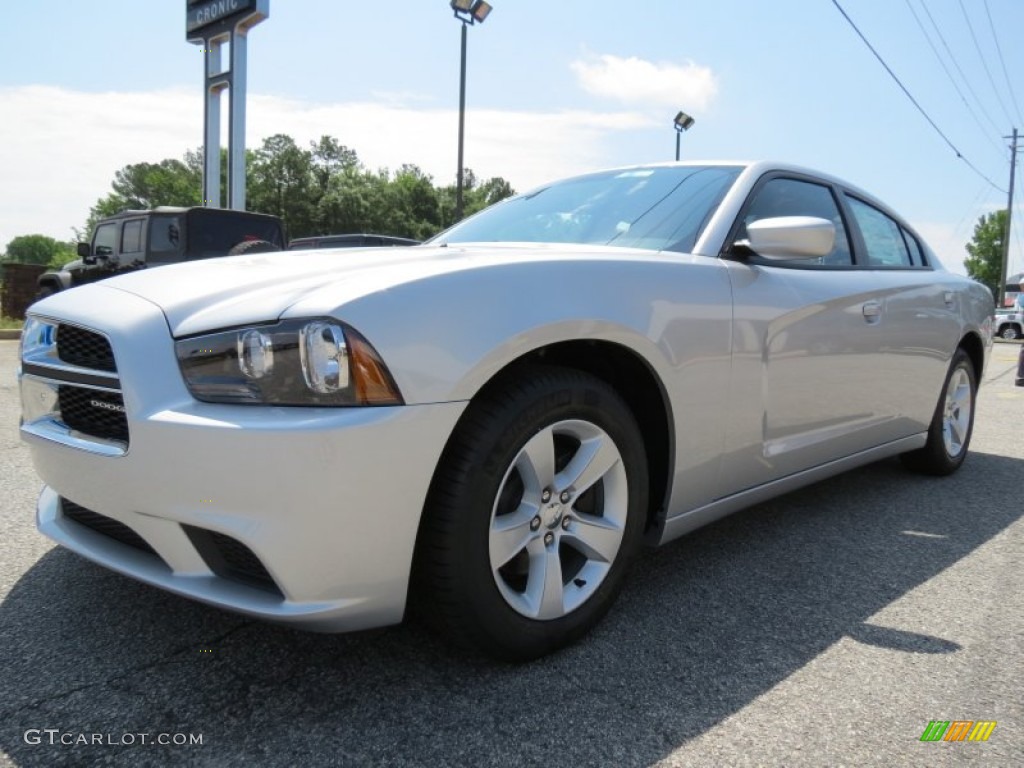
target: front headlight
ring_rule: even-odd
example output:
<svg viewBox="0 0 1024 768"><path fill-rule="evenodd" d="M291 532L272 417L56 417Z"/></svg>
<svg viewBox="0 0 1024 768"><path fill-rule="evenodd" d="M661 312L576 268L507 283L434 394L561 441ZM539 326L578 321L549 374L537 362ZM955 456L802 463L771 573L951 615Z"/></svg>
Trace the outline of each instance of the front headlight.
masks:
<svg viewBox="0 0 1024 768"><path fill-rule="evenodd" d="M176 341L176 353L185 382L194 398L205 402L313 406L401 405L402 399L389 372L372 346L355 330L333 319L284 320L278 323L205 334Z"/></svg>
<svg viewBox="0 0 1024 768"><path fill-rule="evenodd" d="M56 323L30 314L24 324L20 340L20 358L28 362L44 362L56 358Z"/></svg>

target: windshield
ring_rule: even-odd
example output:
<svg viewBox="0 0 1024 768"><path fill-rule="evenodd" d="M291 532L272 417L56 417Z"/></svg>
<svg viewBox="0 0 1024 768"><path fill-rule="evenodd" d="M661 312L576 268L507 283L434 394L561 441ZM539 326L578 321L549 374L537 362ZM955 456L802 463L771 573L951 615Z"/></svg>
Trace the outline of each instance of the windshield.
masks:
<svg viewBox="0 0 1024 768"><path fill-rule="evenodd" d="M742 168L735 166L665 166L603 172L560 181L490 207L436 237L432 244L474 242L536 242L592 244L687 252L692 250L703 228Z"/></svg>

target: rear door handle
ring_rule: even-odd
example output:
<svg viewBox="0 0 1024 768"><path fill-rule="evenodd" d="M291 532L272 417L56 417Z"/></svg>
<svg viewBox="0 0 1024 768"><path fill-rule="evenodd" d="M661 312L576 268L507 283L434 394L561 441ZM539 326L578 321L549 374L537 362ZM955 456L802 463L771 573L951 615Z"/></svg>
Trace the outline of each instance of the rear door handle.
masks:
<svg viewBox="0 0 1024 768"><path fill-rule="evenodd" d="M865 319L868 323L878 322L881 316L882 311L881 304L876 301L869 301L863 305L862 312Z"/></svg>
<svg viewBox="0 0 1024 768"><path fill-rule="evenodd" d="M955 304L955 294L951 291L944 291L944 301L947 307L952 308Z"/></svg>

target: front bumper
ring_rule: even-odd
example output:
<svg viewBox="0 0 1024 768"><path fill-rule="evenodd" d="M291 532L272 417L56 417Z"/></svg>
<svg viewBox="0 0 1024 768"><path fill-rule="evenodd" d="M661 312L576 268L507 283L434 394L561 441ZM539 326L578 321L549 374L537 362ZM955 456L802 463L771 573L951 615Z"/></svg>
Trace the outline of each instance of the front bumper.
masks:
<svg viewBox="0 0 1024 768"><path fill-rule="evenodd" d="M346 631L398 623L403 617L416 536L429 484L446 441L466 403L370 408L297 408L213 405L192 401L180 379L166 322L153 305L122 293L119 320L127 312L135 321L117 324L126 331L106 330L116 354L131 441L124 453L92 449L39 421L21 429L45 486L38 502L37 523L40 531L62 545L106 567L176 593L251 616L321 631ZM239 544L262 565L270 584L254 584L220 567L194 536L196 531ZM143 547L127 545L122 537L108 535L110 526L128 528L144 542ZM106 523L88 527L71 511L86 508ZM23 398L37 389L23 380Z"/></svg>

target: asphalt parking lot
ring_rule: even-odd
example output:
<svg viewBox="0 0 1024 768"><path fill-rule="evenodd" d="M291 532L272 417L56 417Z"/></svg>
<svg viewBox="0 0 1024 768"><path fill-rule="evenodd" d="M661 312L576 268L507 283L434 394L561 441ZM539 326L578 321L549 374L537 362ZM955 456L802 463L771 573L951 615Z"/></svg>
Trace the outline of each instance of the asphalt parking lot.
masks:
<svg viewBox="0 0 1024 768"><path fill-rule="evenodd" d="M1012 386L1017 344L997 343L979 401L972 454L958 475L940 480L906 474L896 460L880 462L734 515L642 558L617 606L593 635L576 647L527 666L507 666L464 656L415 625L350 636L313 635L262 624L186 601L104 570L45 541L33 528L33 508L39 485L17 431L16 341L0 343L0 766L162 765L521 766L942 766L949 765L1020 766L1024 761L1024 389ZM920 737L931 720L986 720L998 723L987 742L921 742ZM160 746L154 740L196 741Z"/></svg>

